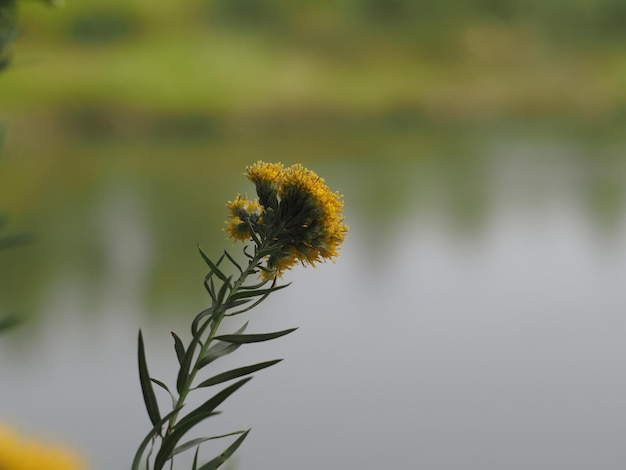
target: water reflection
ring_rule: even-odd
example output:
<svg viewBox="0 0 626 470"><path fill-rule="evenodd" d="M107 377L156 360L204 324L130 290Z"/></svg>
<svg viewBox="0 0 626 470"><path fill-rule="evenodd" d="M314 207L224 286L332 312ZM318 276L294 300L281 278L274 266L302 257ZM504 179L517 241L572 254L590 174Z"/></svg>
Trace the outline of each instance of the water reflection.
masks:
<svg viewBox="0 0 626 470"><path fill-rule="evenodd" d="M293 337L240 351L222 366L286 357L286 361L257 377L228 402L209 433L253 426L253 432L239 454L240 468L321 468L374 468L555 469L623 468L626 463L622 449L626 380L614 371L622 369L626 264L624 169L618 146L601 148L572 139L528 139L523 135L437 142L420 137L411 145L417 152L383 159L379 146L359 154L356 147L332 148L312 167L345 193L347 222L353 227L337 264L288 273L294 284L254 313L250 327L254 332L301 326ZM206 301L201 284L204 268L194 249L199 240L213 253L229 245L218 230L222 226L225 200L250 188L237 171L225 170L250 157L243 149L229 160L203 162L190 151L173 163L155 158L151 167L139 157L127 156L126 167L95 160L95 169L72 180L62 196L37 201L39 246L2 256L22 271L2 278L3 298L16 299L36 312L36 319L0 341L0 375L3 379L4 419L40 436L48 433L85 450L97 469L126 468L148 421L142 406L134 361L137 328L144 328L153 374L168 381L176 367L168 331L186 332L187 321ZM223 166L219 175L207 170L213 165ZM30 221L18 213L16 223Z"/></svg>
<svg viewBox="0 0 626 470"><path fill-rule="evenodd" d="M31 149L26 135L18 130L7 149L0 176L2 194L13 217L13 226L39 234L38 243L26 250L3 254L3 264L12 268L0 270L0 296L4 310L20 307L35 316L46 309L41 300L54 280L72 275L83 280L86 296L96 303L110 295L116 284L137 293L137 303L157 315L190 308L205 300L197 288L204 269L195 252L197 242L213 253L229 246L222 231L226 200L251 189L240 173L256 157L275 160L276 147L285 155L303 154L289 151L289 139L248 136L243 144L229 139L189 143L186 138L163 148L160 142L88 140L49 146L54 166L47 158L23 157ZM556 132L547 137L528 128L426 128L414 133L404 130L366 134L356 131L312 143L318 157L304 154L302 162L325 175L331 186L341 188L353 218L363 224L373 253L381 253L401 223L433 215L444 222L450 234L464 240L482 240L499 212L543 214L554 206L581 211L591 231L597 232L601 250L621 240L625 209L624 180L626 162L622 156L626 143L615 138L596 142L583 135L579 139ZM299 148L307 149L301 136L295 138Z"/></svg>

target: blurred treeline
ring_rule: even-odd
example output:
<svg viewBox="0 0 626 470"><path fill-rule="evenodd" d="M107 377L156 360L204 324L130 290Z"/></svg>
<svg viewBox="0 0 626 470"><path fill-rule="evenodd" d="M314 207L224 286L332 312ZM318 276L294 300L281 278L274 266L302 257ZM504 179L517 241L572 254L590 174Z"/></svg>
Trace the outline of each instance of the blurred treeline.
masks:
<svg viewBox="0 0 626 470"><path fill-rule="evenodd" d="M252 31L279 36L285 40L295 40L309 36L322 40L334 32L339 40L350 35L369 34L378 30L392 30L405 39L420 39L425 35L439 44L447 43L446 37L454 34L469 23L494 22L511 25L527 24L537 28L551 38L562 36L569 40L584 41L588 40L613 41L626 39L626 5L620 0L331 0L322 1L304 0L296 2L285 0L189 0L182 2L159 0L149 2L84 0L74 5L69 0L67 13L57 21L36 24L38 30L47 29L78 42L96 42L117 39L147 27L154 20L170 17L172 24L184 17L199 26ZM44 27L44 23L56 23L48 29Z"/></svg>
<svg viewBox="0 0 626 470"><path fill-rule="evenodd" d="M340 0L329 1L243 0L128 1L124 0L69 0L57 11L22 1L16 62L21 72L3 80L2 108L82 108L78 122L92 105L137 113L198 111L221 119L284 115L324 116L343 114L351 118L408 111L428 116L475 119L490 116L536 117L546 115L594 115L622 111L626 76L626 3L619 0ZM34 67L46 73L26 73Z"/></svg>

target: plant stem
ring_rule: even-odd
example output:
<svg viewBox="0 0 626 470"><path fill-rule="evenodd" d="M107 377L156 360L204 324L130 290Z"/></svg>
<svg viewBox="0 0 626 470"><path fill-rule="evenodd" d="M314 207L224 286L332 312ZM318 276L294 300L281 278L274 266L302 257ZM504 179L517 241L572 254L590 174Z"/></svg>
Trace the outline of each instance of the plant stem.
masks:
<svg viewBox="0 0 626 470"><path fill-rule="evenodd" d="M177 400L174 408L182 408L189 393L196 375L199 370L199 361L203 358L211 344L226 313L227 309L224 305L228 305L233 297L241 288L249 275L254 273L260 262L265 255L264 250L266 243L262 243L256 250L254 255L250 260L245 270L243 270L238 278L233 284L227 297L221 305L217 305L216 309L206 321L211 322L211 326L209 334L206 340L203 344L192 368L191 369ZM170 418L166 435L171 433L176 423L179 413L177 412Z"/></svg>

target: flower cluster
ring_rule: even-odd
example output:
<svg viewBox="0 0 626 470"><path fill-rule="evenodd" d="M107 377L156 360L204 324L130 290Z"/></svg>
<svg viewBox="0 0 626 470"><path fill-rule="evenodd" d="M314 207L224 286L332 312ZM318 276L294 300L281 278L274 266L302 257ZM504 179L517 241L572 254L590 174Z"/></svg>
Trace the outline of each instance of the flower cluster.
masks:
<svg viewBox="0 0 626 470"><path fill-rule="evenodd" d="M85 468L79 457L71 451L64 448L49 445L34 441L29 440L17 435L10 429L0 424L0 469L5 470L33 470L37 469L56 470L81 470Z"/></svg>
<svg viewBox="0 0 626 470"><path fill-rule="evenodd" d="M262 207L257 200L251 201L245 196L238 195L235 201L229 201L227 205L230 212L230 220L228 224L227 230L232 237L238 240L247 240L251 238L251 234L250 229L251 225L255 225L261 223Z"/></svg>
<svg viewBox="0 0 626 470"><path fill-rule="evenodd" d="M333 260L338 256L338 250L345 238L348 228L344 223L342 195L330 190L323 179L314 172L305 168L299 163L285 168L281 163L267 163L259 161L247 168L246 175L255 186L258 198L252 201L239 195L235 201L227 203L231 214L227 229L230 236L236 240L246 240L251 239L256 243L272 249L266 260L266 270L262 271L262 276L267 279L274 277L298 263L313 265L328 259Z"/></svg>

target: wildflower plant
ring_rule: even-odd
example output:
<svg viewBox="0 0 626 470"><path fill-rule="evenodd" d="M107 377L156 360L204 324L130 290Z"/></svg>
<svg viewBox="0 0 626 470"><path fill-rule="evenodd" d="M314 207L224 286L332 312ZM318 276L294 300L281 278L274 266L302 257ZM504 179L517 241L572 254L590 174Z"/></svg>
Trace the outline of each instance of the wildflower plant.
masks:
<svg viewBox="0 0 626 470"><path fill-rule="evenodd" d="M244 194L227 203L229 213L226 230L230 238L243 242L243 254L247 263L240 263L226 250L215 262L199 247L200 255L210 269L204 279L204 286L210 298L210 305L196 316L191 323L191 338L186 346L178 335L172 332L179 368L174 389L152 377L148 370L141 330L138 341L139 376L144 400L152 428L140 445L132 464L132 470L173 468L174 457L181 452L195 449L193 470L217 469L233 454L251 430L241 430L215 436L189 439L184 437L193 427L218 413L217 408L231 395L251 379L250 374L278 363L282 358L237 368L203 379L197 376L209 365L243 345L272 340L293 332L296 327L276 332L253 334L245 333L247 322L232 334L220 334L219 329L223 319L246 313L261 303L271 294L290 285L277 283L283 273L299 263L313 266L328 259L334 261L349 229L344 223L342 196L328 188L322 178L299 164L286 167L279 163L259 162L248 167L245 174L255 186L257 198L251 200ZM199 464L199 447L206 441L231 436L238 436L222 453L203 464ZM235 381L211 396L199 406L187 413L186 402L191 391L196 391L231 381ZM155 392L154 385L166 390L172 398L172 409L162 415Z"/></svg>

